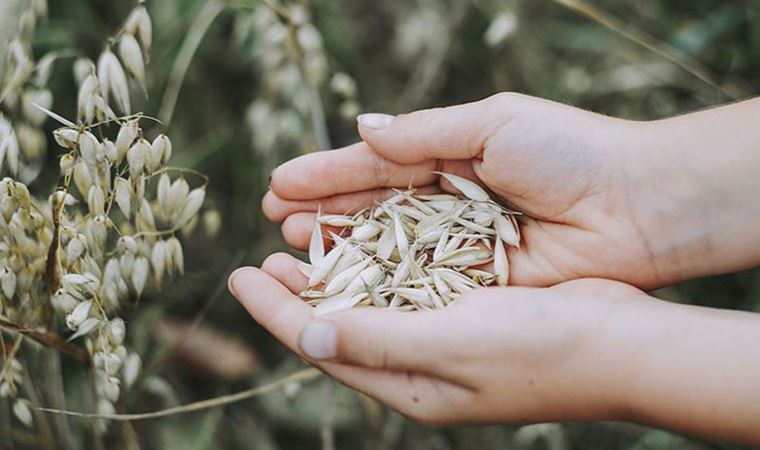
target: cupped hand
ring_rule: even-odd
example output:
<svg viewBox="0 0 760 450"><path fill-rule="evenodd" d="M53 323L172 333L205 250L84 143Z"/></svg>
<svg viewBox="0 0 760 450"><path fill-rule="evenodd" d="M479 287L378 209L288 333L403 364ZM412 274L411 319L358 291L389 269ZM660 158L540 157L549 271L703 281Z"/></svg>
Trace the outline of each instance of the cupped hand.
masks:
<svg viewBox="0 0 760 450"><path fill-rule="evenodd" d="M446 309L423 312L402 312L371 308L360 308L314 318L310 307L296 295L308 282L296 268L297 259L285 254L275 254L267 259L261 270L253 268L240 269L231 277L230 289L255 320L291 349L343 383L364 393L416 420L427 423L516 423L570 420L611 420L624 418L626 403L624 383L628 374L620 360L627 359L625 347L615 346L611 337L621 330L630 310L627 305L650 304L642 292L623 284L604 280L588 280L569 282L550 288L486 288L468 292Z"/></svg>
<svg viewBox="0 0 760 450"><path fill-rule="evenodd" d="M544 100L515 94L500 94L478 102L451 107L420 111L397 116L367 115L359 117L359 129L363 142L342 149L306 155L287 162L273 172L269 191L263 201L264 211L271 220L282 222L285 239L297 249L306 249L317 208L329 213L355 212L393 194L392 188L405 188L411 184L425 191L454 189L432 172L439 171L454 173L484 184L502 201L526 214L520 220L523 236L523 247L509 249L512 284L531 286L546 286L583 277L599 277L621 280L646 289L679 279L678 272L656 258L650 250L648 233L640 226L633 204L639 205L629 169L631 156L644 146L641 124L611 118Z"/></svg>

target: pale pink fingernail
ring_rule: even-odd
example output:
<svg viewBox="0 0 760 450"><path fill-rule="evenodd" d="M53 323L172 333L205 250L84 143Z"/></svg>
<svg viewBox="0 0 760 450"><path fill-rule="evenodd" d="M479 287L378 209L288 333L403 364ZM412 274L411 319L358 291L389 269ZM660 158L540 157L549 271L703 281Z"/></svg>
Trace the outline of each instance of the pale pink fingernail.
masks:
<svg viewBox="0 0 760 450"><path fill-rule="evenodd" d="M308 324L301 333L299 340L299 346L304 353L310 358L317 360L329 359L337 356L337 332L336 328L332 323L323 321L317 321Z"/></svg>
<svg viewBox="0 0 760 450"><path fill-rule="evenodd" d="M368 128L380 130L386 128L391 124L394 119L394 116L386 114L376 113L369 113L357 116L357 120L359 124Z"/></svg>

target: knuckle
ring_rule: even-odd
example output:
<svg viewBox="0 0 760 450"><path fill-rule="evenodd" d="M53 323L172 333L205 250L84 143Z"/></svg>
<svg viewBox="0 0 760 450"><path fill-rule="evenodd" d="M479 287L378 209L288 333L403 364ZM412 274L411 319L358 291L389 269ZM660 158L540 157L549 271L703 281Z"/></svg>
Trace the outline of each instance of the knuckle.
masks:
<svg viewBox="0 0 760 450"><path fill-rule="evenodd" d="M360 352L366 360L366 364L371 367L382 369L390 368L391 363L390 346L389 348L388 338L383 334L374 334L374 337L367 337L366 347L367 351Z"/></svg>
<svg viewBox="0 0 760 450"><path fill-rule="evenodd" d="M424 128L432 126L441 115L444 109L445 108L432 108L428 109L420 110L409 113L399 115L402 124L408 124L411 126Z"/></svg>
<svg viewBox="0 0 760 450"><path fill-rule="evenodd" d="M517 101L523 100L528 97L520 93L509 91L504 92L499 92L488 97L483 101L490 103L500 106Z"/></svg>
<svg viewBox="0 0 760 450"><path fill-rule="evenodd" d="M391 172L389 162L384 158L379 155L375 154L373 164L374 175L376 182L377 186L386 186L391 176Z"/></svg>

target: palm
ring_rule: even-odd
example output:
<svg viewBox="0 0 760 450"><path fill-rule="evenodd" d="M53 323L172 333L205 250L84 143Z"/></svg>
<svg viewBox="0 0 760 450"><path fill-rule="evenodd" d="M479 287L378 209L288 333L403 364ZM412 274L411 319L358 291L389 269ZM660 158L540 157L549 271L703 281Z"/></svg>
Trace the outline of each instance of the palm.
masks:
<svg viewBox="0 0 760 450"><path fill-rule="evenodd" d="M550 121L563 119L544 116L541 121L524 116L510 122L490 140L479 159L472 160L471 164L478 180L487 186L504 201L526 214L521 221L524 244L520 250L512 249L510 256L514 282L527 285L547 285L583 277L600 277L616 279L647 287L658 284L656 272L645 239L638 229L626 200L625 180L615 151L589 139L579 140L583 133L579 128L553 127ZM547 135L545 129L566 130ZM526 139L514 139L515 134Z"/></svg>

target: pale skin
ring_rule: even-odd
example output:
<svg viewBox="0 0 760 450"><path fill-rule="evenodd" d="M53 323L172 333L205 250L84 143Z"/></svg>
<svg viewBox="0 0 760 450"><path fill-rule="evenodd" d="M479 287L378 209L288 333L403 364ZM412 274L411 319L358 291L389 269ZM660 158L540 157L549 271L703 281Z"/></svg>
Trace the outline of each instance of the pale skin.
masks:
<svg viewBox="0 0 760 450"><path fill-rule="evenodd" d="M655 122L625 121L518 94L502 94L474 103L395 116L364 115L359 122L360 143L342 149L303 156L275 169L263 206L268 218L281 223L285 239L296 249L306 249L318 205L331 214L356 211L390 195L390 188L405 188L411 180L424 190L453 189L431 172L438 170L459 174L487 186L496 196L522 212L523 247L509 251L513 287L480 289L464 295L452 306L439 311L406 313L365 308L314 318L309 307L297 295L307 282L296 268L296 259L283 253L270 256L260 268L242 268L230 278L230 288L253 318L294 351L335 378L418 421L437 424L615 420L639 422L708 438L760 446L760 314L667 303L641 291L701 276L735 271L760 265L760 125L759 99Z"/></svg>

